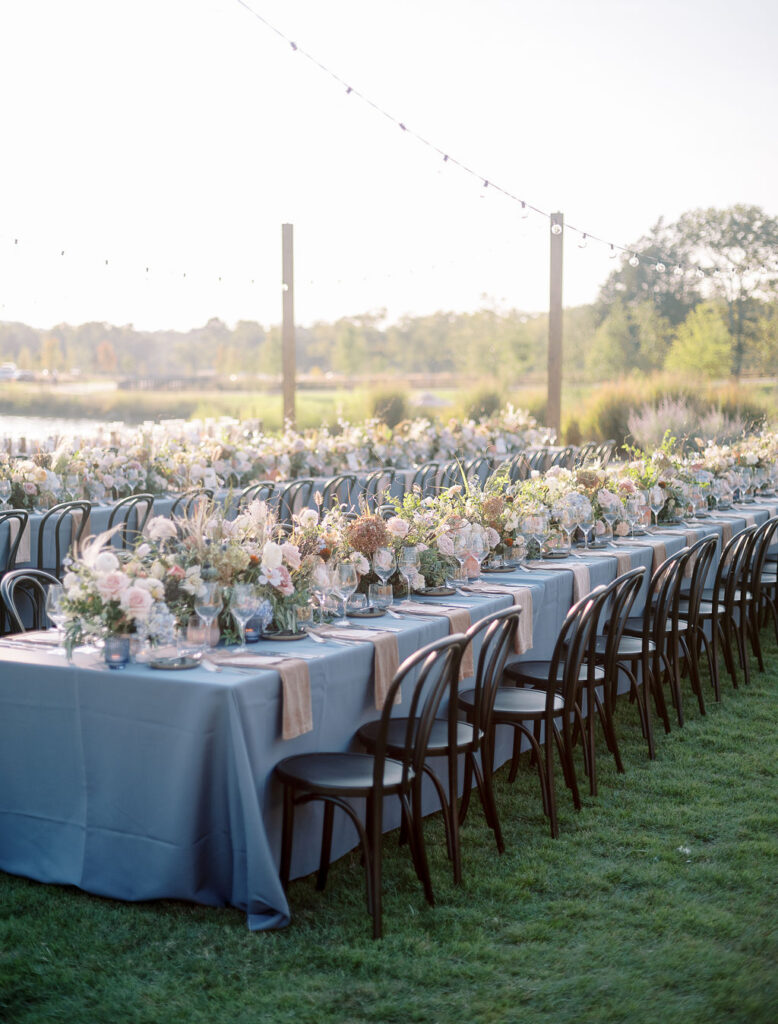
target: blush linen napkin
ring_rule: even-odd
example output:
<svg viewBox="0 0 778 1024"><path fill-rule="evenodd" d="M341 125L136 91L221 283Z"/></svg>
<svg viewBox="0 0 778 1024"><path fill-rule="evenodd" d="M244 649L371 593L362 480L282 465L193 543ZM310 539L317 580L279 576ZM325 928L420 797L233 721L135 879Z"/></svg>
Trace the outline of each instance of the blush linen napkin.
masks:
<svg viewBox="0 0 778 1024"><path fill-rule="evenodd" d="M397 638L394 633L373 629L338 628L333 626L317 627L317 633L324 637L330 636L334 638L357 643L361 642L373 644L374 650L374 702L377 710L383 710L388 690L399 665L399 651ZM394 703L401 703L401 695L399 691Z"/></svg>
<svg viewBox="0 0 778 1024"><path fill-rule="evenodd" d="M591 592L591 585L589 567L583 563L578 563L561 566L557 563L544 561L533 562L533 568L537 568L554 571L569 571L573 573L573 601L576 602Z"/></svg>
<svg viewBox="0 0 778 1024"><path fill-rule="evenodd" d="M621 575L627 572L631 569L631 558L628 552L616 549L612 549L607 551L594 551L589 549L584 557L615 557L617 560L617 574Z"/></svg>
<svg viewBox="0 0 778 1024"><path fill-rule="evenodd" d="M16 555L16 564L22 564L31 561L31 533L29 520L25 524ZM19 531L20 527L19 521L15 519L9 519L9 531L10 545L12 546L15 541Z"/></svg>
<svg viewBox="0 0 778 1024"><path fill-rule="evenodd" d="M209 655L209 660L217 665L225 667L271 669L278 672L282 682L282 739L287 740L295 738L314 729L311 701L309 669L305 659L291 657L282 658L269 655L241 654L215 652Z"/></svg>
<svg viewBox="0 0 778 1024"><path fill-rule="evenodd" d="M502 594L512 597L514 606L521 608L518 628L515 640L515 652L522 655L533 648L533 608L532 591L531 587L511 586L478 581L466 587L468 592L487 594Z"/></svg>
<svg viewBox="0 0 778 1024"><path fill-rule="evenodd" d="M454 606L445 607L413 601L404 601L396 607L399 612L409 614L434 616L447 618L449 622L449 634L464 633L470 628L471 622L470 611L466 608L462 608ZM460 668L460 679L471 678L474 674L474 664L472 650L472 645L468 644L461 661Z"/></svg>

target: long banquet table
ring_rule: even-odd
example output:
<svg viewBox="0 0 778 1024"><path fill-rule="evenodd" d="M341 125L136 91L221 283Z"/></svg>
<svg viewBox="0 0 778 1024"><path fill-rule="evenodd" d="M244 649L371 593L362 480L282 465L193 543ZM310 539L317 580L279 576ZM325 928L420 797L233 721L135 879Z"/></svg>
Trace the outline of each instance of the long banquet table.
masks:
<svg viewBox="0 0 778 1024"><path fill-rule="evenodd" d="M358 725L377 716L371 684L373 645L320 646L307 639L290 646L309 663L314 730L287 742L281 739L281 685L276 670L222 668L218 674L199 668L184 672L160 671L135 663L122 672L109 672L94 655L78 654L72 666L59 655L0 642L0 869L46 882L75 885L89 892L125 900L178 898L215 906L231 905L245 910L251 930L283 927L291 917L278 875L282 794L271 776L274 765L284 756L307 751L349 749ZM548 657L573 595L573 574L560 566L552 571L517 572L491 579L532 588L533 649L522 657ZM632 565L652 566L654 543L662 542L668 555L696 536L739 529L776 513L774 506L752 505L720 517L619 544ZM295 832L293 878L317 869L321 808L311 805L300 808ZM400 659L448 631L446 618L386 619L397 635ZM448 599L469 607L473 621L511 603L509 596L480 594ZM618 572L615 551L611 557L582 553L593 586L612 580ZM338 857L356 844L353 827L337 814L332 856ZM498 737L496 765L508 757L508 734ZM389 804L384 824L387 829L398 823Z"/></svg>

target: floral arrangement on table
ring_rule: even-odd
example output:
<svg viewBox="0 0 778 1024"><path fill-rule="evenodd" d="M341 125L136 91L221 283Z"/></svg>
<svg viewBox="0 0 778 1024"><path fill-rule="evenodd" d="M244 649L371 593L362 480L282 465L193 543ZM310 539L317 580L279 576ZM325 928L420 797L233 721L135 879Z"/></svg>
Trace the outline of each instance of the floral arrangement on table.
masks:
<svg viewBox="0 0 778 1024"><path fill-rule="evenodd" d="M91 538L83 544L79 554L67 562L63 582L64 592L61 605L64 619L66 649L69 655L75 646L91 638L142 633L153 641L164 637L170 630L171 618L164 600L165 590L163 581L147 573L142 563L133 553L113 550L110 545L111 531Z"/></svg>
<svg viewBox="0 0 778 1024"><path fill-rule="evenodd" d="M10 492L7 499L10 507L31 511L36 509L47 508L57 503L62 487L60 479L47 465L50 460L49 455L41 454L29 459L12 459L5 453L0 453L0 479L7 480L10 484Z"/></svg>
<svg viewBox="0 0 778 1024"><path fill-rule="evenodd" d="M219 582L224 589L224 605L220 618L224 631L230 631L228 604L232 587L239 583L255 584L263 603L257 615L283 631L296 620L297 610L310 602L312 587L312 558L304 557L298 545L286 537L273 512L264 501L253 501L232 520L221 505L207 500L200 503L189 517L171 519L156 517L147 523L146 536L135 549L134 557L150 577L163 581L165 598L179 623L184 626L194 611L194 603L204 580Z"/></svg>

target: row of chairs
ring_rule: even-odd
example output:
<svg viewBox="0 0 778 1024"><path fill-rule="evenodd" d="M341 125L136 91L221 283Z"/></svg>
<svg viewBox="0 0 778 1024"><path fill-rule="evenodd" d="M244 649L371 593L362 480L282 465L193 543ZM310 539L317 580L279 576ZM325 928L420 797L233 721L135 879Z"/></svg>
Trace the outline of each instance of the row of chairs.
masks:
<svg viewBox="0 0 778 1024"><path fill-rule="evenodd" d="M462 862L459 832L469 807L473 775L486 820L501 854L505 847L491 780L497 727L508 727L515 733L508 781L515 780L523 747L529 749L538 773L543 809L555 838L559 833L555 785L556 758L576 810L582 806L574 753L579 745L591 795L597 795L596 736L598 724L618 772L624 772L616 728L616 710L620 694L635 703L650 759L656 756L652 719L656 713L668 733L671 727L667 695L681 727L684 722L682 679L687 676L701 714L706 714L701 667L704 654L715 699L721 699L718 665L719 647L735 688L738 684L736 663L749 681L749 647L763 669L759 630L771 619L778 639L778 565L769 552L778 524L778 517L735 536L724 546L712 585L708 582L719 541L709 536L667 558L652 574L640 566L597 588L571 608L560 629L550 661L509 661L521 612L513 608L486 617L461 634L429 644L399 666L380 719L358 728L355 738L360 751L303 754L282 760L274 771L283 789L281 881L288 888L296 806L322 800L325 809L317 889L325 887L330 859L334 812L337 807L349 816L358 832L366 874L368 910L372 917L374 938L382 934L381 886L383 800L397 795L401 809L401 838L405 838L428 903L435 902L425 848L421 800L423 778L431 778L440 802L455 885L462 880ZM461 691L458 681L462 652L478 638L481 642L474 687ZM447 785L437 778L429 763L432 758L446 758ZM407 717L392 717L394 697L403 686ZM459 757L464 757L463 797L457 804ZM366 798L364 825L349 800ZM646 594L642 613L632 614L639 594Z"/></svg>

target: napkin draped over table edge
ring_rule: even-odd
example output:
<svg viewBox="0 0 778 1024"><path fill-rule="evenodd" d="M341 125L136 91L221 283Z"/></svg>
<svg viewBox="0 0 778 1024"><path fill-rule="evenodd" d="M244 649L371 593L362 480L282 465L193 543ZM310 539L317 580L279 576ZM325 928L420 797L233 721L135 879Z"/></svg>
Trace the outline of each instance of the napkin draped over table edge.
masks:
<svg viewBox="0 0 778 1024"><path fill-rule="evenodd" d="M400 606L403 611L409 614L428 615L449 619L449 635L456 633L466 633L472 624L469 608L451 607L446 608L421 602L405 601ZM464 652L460 665L459 681L472 677L475 671L472 650L472 645L468 644Z"/></svg>
<svg viewBox="0 0 778 1024"><path fill-rule="evenodd" d="M293 739L313 730L313 718L311 700L309 668L307 662L300 658L282 658L270 655L219 653L209 653L209 659L216 664L227 667L231 665L242 668L253 667L271 669L278 672L282 685L282 738L286 740Z"/></svg>

